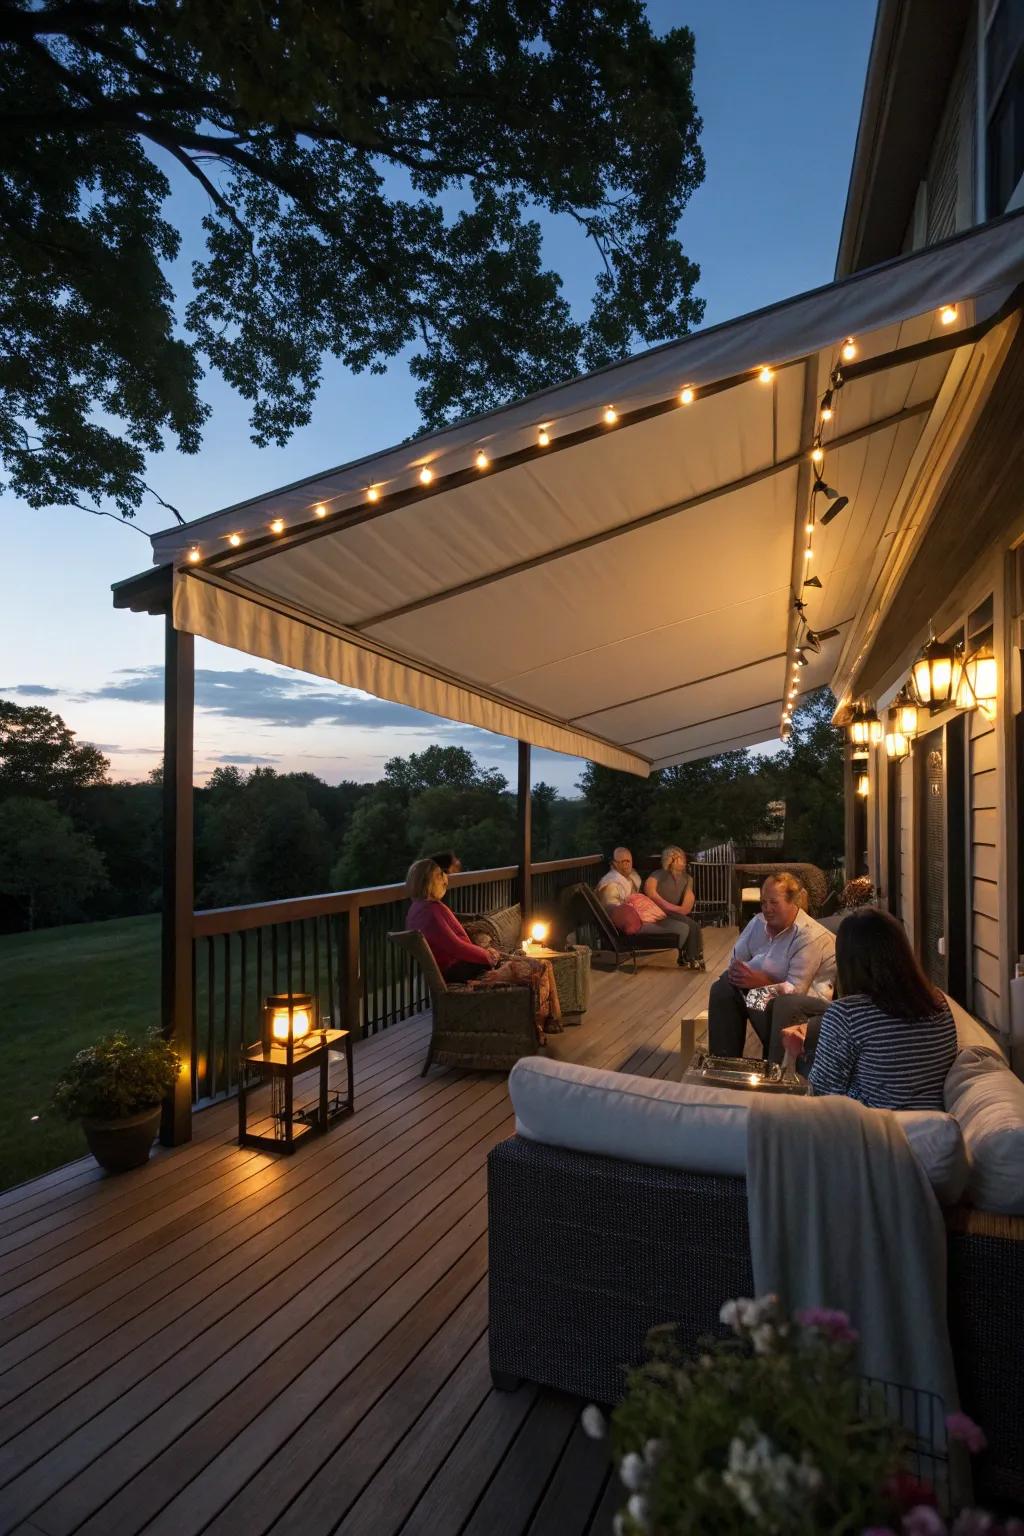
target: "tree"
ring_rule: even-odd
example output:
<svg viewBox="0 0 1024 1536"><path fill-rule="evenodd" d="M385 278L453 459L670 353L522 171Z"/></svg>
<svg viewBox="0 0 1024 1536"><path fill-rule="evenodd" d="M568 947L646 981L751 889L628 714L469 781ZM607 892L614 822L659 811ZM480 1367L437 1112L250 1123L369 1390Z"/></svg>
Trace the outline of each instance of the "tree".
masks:
<svg viewBox="0 0 1024 1536"><path fill-rule="evenodd" d="M499 792L507 789L507 780L496 770L481 770L470 752L466 748L431 745L421 753L414 753L405 758L392 758L385 762L385 781L410 797L433 787L467 788L475 786L487 786Z"/></svg>
<svg viewBox="0 0 1024 1536"><path fill-rule="evenodd" d="M103 862L90 837L75 830L70 818L51 805L25 797L12 797L0 805L0 892L15 898L22 906L30 931L41 920L55 921L73 915L83 899L107 882Z"/></svg>
<svg viewBox="0 0 1024 1536"><path fill-rule="evenodd" d="M0 699L0 799L13 794L50 798L63 802L85 786L108 782L109 761L95 746L75 741L75 734L58 715L40 706L22 707Z"/></svg>
<svg viewBox="0 0 1024 1536"><path fill-rule="evenodd" d="M554 811L559 797L556 789L548 783L540 782L532 788L532 833L533 855L535 860L546 860L556 856L552 853L554 830Z"/></svg>
<svg viewBox="0 0 1024 1536"><path fill-rule="evenodd" d="M609 855L617 844L629 847L637 860L653 853L658 845L653 823L661 786L660 772L656 770L645 779L588 762L578 783L586 803L584 826L592 846Z"/></svg>
<svg viewBox="0 0 1024 1536"><path fill-rule="evenodd" d="M0 452L15 492L34 506L112 502L130 517L146 495L145 460L169 435L183 452L197 452L207 411L199 395L204 360L249 402L253 441L280 444L310 419L326 354L354 372L379 371L407 348L424 423L431 427L624 356L638 343L675 338L700 319L704 305L692 295L700 270L686 257L674 230L704 168L692 90L695 40L684 26L655 37L642 0L345 0L224 0L220 3L11 0L0 11L0 278ZM536 208L564 218L594 245L599 269L589 316L574 319L557 274L544 266ZM181 252L182 232L169 217L169 167L196 180L209 198L182 335L165 266Z"/></svg>
<svg viewBox="0 0 1024 1536"><path fill-rule="evenodd" d="M842 860L844 847L843 766L843 734L830 724L836 701L828 688L820 688L809 694L793 715L791 738L775 760L779 793L786 803L786 847L791 855L830 870Z"/></svg>

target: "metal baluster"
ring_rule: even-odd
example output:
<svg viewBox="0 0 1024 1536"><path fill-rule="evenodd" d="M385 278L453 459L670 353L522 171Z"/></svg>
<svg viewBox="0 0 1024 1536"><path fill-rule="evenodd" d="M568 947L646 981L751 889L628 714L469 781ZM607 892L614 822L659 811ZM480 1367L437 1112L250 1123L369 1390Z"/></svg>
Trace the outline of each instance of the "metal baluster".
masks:
<svg viewBox="0 0 1024 1536"><path fill-rule="evenodd" d="M246 1042L246 1017L248 970L248 958L247 933L244 929L240 934L240 998L239 1043L238 1059L239 1061Z"/></svg>
<svg viewBox="0 0 1024 1536"><path fill-rule="evenodd" d="M332 1026L337 1026L339 1021L336 1012L336 1005L334 981L333 948L333 942L332 935L336 924L329 912L325 917L325 927L328 1003L330 1017Z"/></svg>
<svg viewBox="0 0 1024 1536"><path fill-rule="evenodd" d="M291 997L293 991L293 944L292 923L290 919L286 925L286 970L287 992Z"/></svg>
<svg viewBox="0 0 1024 1536"><path fill-rule="evenodd" d="M224 1050L223 1073L223 1090L229 1089L231 1078L230 1061L231 1015L231 935L225 933L223 945L223 1019L224 1029L223 1034Z"/></svg>
<svg viewBox="0 0 1024 1536"><path fill-rule="evenodd" d="M279 925L271 924L270 929L272 972L271 971L272 991L275 995L279 992L278 963Z"/></svg>
<svg viewBox="0 0 1024 1536"><path fill-rule="evenodd" d="M198 1100L199 1065L198 1060L198 1021L197 962L198 939L193 939L192 946L192 1012L191 1035L191 1089L193 1104Z"/></svg>
<svg viewBox="0 0 1024 1536"><path fill-rule="evenodd" d="M257 1011L262 1008L264 992L263 971L263 926L256 929L257 951L256 963L257 969L256 1000ZM261 1018L258 1012L256 1017Z"/></svg>
<svg viewBox="0 0 1024 1536"><path fill-rule="evenodd" d="M214 1077L214 1016L215 994L215 968L214 939L211 935L207 941L207 1049L206 1072L206 1091L203 1097L212 1098Z"/></svg>
<svg viewBox="0 0 1024 1536"><path fill-rule="evenodd" d="M299 919L300 949L300 989L304 994L307 990L306 979L307 970L306 959L307 935L307 923L306 919Z"/></svg>
<svg viewBox="0 0 1024 1536"><path fill-rule="evenodd" d="M318 1026L321 1016L320 971L319 938L319 925L320 921L318 916L314 916L312 920L313 960L313 990L316 1001L314 1024Z"/></svg>
<svg viewBox="0 0 1024 1536"><path fill-rule="evenodd" d="M361 961L361 991L365 1034L375 1033L375 1027L371 1020L368 986L369 958L368 947L364 942L367 938L366 930L361 921L363 914L361 910L353 914L353 919L359 923L359 945Z"/></svg>

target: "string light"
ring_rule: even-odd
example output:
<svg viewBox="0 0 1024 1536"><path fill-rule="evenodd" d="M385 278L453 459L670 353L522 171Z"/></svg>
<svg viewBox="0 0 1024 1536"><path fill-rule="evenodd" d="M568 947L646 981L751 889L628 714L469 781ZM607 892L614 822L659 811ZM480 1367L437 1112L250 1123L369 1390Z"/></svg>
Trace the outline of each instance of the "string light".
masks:
<svg viewBox="0 0 1024 1536"><path fill-rule="evenodd" d="M618 421L618 415L613 406L609 405L605 409L603 413L603 418L606 425L615 425Z"/></svg>
<svg viewBox="0 0 1024 1536"><path fill-rule="evenodd" d="M939 311L939 318L942 324L947 326L952 324L956 321L958 314L957 304L946 304L941 307Z"/></svg>
<svg viewBox="0 0 1024 1536"><path fill-rule="evenodd" d="M201 553L198 546L194 545L188 550L187 558L190 563L198 563L201 558Z"/></svg>
<svg viewBox="0 0 1024 1536"><path fill-rule="evenodd" d="M811 458L814 463L819 466L823 463L825 455L823 447L818 443L812 450L811 454Z"/></svg>
<svg viewBox="0 0 1024 1536"><path fill-rule="evenodd" d="M314 512L316 517L320 519L326 518L328 514L328 508L322 503L315 505Z"/></svg>
<svg viewBox="0 0 1024 1536"><path fill-rule="evenodd" d="M853 337L847 337L844 341L841 348L841 356L844 361L849 362L853 360L857 354L857 347Z"/></svg>
<svg viewBox="0 0 1024 1536"><path fill-rule="evenodd" d="M804 554L805 560L809 561L812 557L812 550L810 546L805 548Z"/></svg>
<svg viewBox="0 0 1024 1536"><path fill-rule="evenodd" d="M242 542L242 536L236 532L229 535L229 544L233 547L239 547Z"/></svg>
<svg viewBox="0 0 1024 1536"><path fill-rule="evenodd" d="M273 520L270 525L271 532L278 535L284 531L285 525L283 518L278 517Z"/></svg>
<svg viewBox="0 0 1024 1536"><path fill-rule="evenodd" d="M366 491L367 500L371 502L377 502L380 496L380 492L377 486L371 484Z"/></svg>
<svg viewBox="0 0 1024 1536"><path fill-rule="evenodd" d="M549 432L546 426L541 426L538 431L538 445L542 447L547 447L550 443L550 437Z"/></svg>
<svg viewBox="0 0 1024 1536"><path fill-rule="evenodd" d="M419 472L419 476L420 482L424 485L429 485L432 481L434 477L433 472L428 465L424 465Z"/></svg>
<svg viewBox="0 0 1024 1536"><path fill-rule="evenodd" d="M489 460L487 454L481 449L476 452L475 461L476 468L481 471L485 470L489 464Z"/></svg>
<svg viewBox="0 0 1024 1536"><path fill-rule="evenodd" d="M767 365L761 367L758 373L758 378L761 383L766 384L771 383L774 377L773 370Z"/></svg>
<svg viewBox="0 0 1024 1536"><path fill-rule="evenodd" d="M692 404L695 398L695 392L692 387L686 386L680 392L679 399L681 404L685 406Z"/></svg>

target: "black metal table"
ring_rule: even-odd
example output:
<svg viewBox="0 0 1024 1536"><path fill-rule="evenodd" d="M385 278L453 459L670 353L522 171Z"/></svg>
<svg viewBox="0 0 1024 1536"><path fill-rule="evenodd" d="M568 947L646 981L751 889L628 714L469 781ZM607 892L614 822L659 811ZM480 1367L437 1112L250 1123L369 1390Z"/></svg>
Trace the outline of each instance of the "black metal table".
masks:
<svg viewBox="0 0 1024 1536"><path fill-rule="evenodd" d="M326 1132L338 1120L354 1111L354 1073L352 1036L348 1030L326 1029L313 1031L307 1039L285 1044L257 1042L243 1050L239 1078L239 1145L291 1153L301 1141ZM270 1080L274 1101L269 1116L261 1117L256 1124L270 1129L252 1130L248 1123L248 1094L251 1088ZM330 1055L339 1052L345 1052L348 1091L344 1097L337 1091L331 1094L328 1080ZM297 1107L294 1101L295 1079L315 1069L319 1069L318 1097ZM250 1081L250 1073L258 1074L257 1081Z"/></svg>

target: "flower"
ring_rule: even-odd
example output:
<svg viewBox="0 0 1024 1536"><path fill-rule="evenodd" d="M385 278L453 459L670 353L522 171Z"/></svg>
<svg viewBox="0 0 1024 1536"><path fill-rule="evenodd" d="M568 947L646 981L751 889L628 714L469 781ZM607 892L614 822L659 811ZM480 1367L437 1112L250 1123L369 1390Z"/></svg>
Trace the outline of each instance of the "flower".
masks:
<svg viewBox="0 0 1024 1536"><path fill-rule="evenodd" d="M753 1329L751 1333L751 1339L755 1353L759 1355L767 1355L773 1352L777 1336L776 1330L771 1323L762 1323Z"/></svg>
<svg viewBox="0 0 1024 1536"><path fill-rule="evenodd" d="M957 1517L952 1527L952 1536L987 1536L996 1529L993 1517L986 1512L972 1509L964 1509Z"/></svg>
<svg viewBox="0 0 1024 1536"><path fill-rule="evenodd" d="M800 1310L795 1315L795 1320L802 1328L815 1330L822 1333L833 1343L857 1343L860 1334L851 1327L849 1315L845 1311L818 1307Z"/></svg>
<svg viewBox="0 0 1024 1536"><path fill-rule="evenodd" d="M585 1434L591 1439L598 1440L605 1438L607 1427L603 1413L596 1405L590 1404L583 1409L581 1416L581 1425Z"/></svg>
<svg viewBox="0 0 1024 1536"><path fill-rule="evenodd" d="M627 1505L627 1512L632 1520L642 1529L646 1529L648 1521L648 1500L641 1494L633 1494L629 1499Z"/></svg>
<svg viewBox="0 0 1024 1536"><path fill-rule="evenodd" d="M643 1487L647 1478L647 1469L641 1456L635 1452L629 1452L622 1459L619 1470L620 1479L626 1488L632 1490L637 1490Z"/></svg>
<svg viewBox="0 0 1024 1536"><path fill-rule="evenodd" d="M987 1439L981 1428L967 1415L960 1411L946 1416L945 1423L947 1432L950 1438L962 1442L973 1456L986 1449Z"/></svg>
<svg viewBox="0 0 1024 1536"><path fill-rule="evenodd" d="M643 1450L643 1459L647 1465L653 1467L659 1459L663 1450L663 1443L660 1439L654 1438L650 1438L645 1442Z"/></svg>
<svg viewBox="0 0 1024 1536"><path fill-rule="evenodd" d="M913 1507L903 1518L902 1525L903 1536L946 1536L946 1527L945 1522L933 1506L925 1504Z"/></svg>

